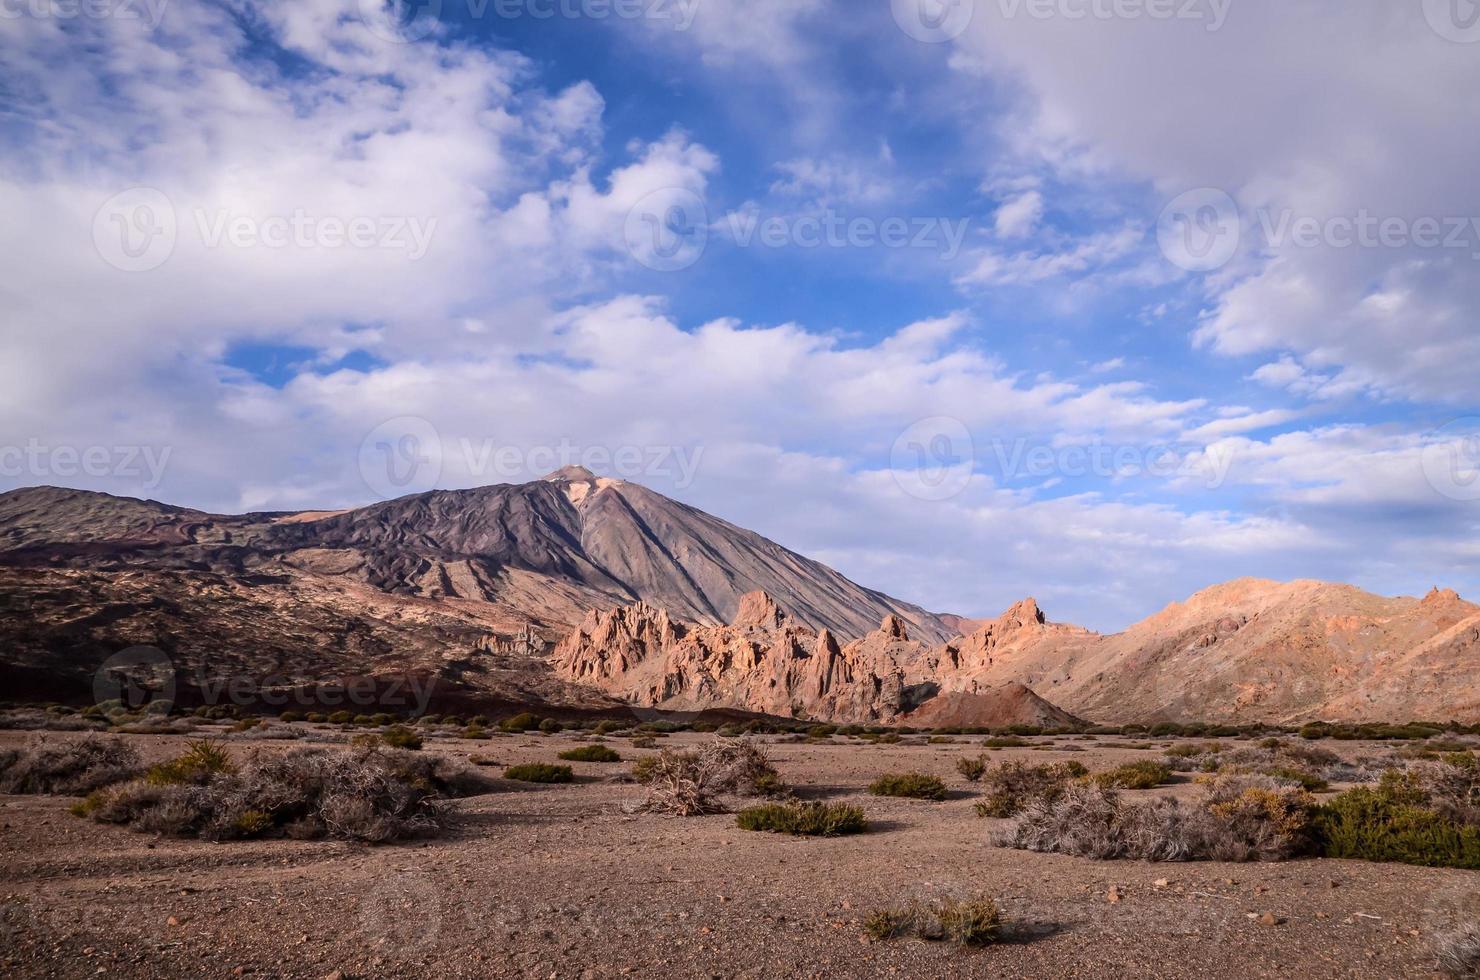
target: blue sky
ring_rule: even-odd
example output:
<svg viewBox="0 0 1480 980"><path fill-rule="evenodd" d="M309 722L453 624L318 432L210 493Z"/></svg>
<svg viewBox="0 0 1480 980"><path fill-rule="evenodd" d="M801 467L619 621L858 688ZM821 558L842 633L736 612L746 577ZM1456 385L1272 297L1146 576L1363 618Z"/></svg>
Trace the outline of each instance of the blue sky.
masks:
<svg viewBox="0 0 1480 980"><path fill-rule="evenodd" d="M1196 0L1162 17L1153 4L991 0L628 0L624 18L597 0L448 0L412 8L365 0L168 4L155 0L70 19L43 5L0 23L5 101L0 170L9 276L0 301L0 487L59 482L226 511L351 506L413 490L527 480L567 460L650 485L831 563L861 582L940 609L986 616L1031 593L1056 618L1115 629L1203 586L1241 575L1338 579L1392 594L1445 585L1480 593L1476 363L1480 301L1479 121L1480 38L1436 3Z"/></svg>

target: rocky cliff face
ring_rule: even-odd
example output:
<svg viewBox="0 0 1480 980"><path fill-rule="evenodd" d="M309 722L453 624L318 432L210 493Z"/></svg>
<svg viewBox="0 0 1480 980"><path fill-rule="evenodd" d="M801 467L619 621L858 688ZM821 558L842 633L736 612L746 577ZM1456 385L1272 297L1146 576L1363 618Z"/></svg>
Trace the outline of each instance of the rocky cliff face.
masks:
<svg viewBox="0 0 1480 980"><path fill-rule="evenodd" d="M673 710L729 707L782 716L856 723L906 723L922 710L931 716L968 719L941 723L988 726L1014 724L1073 724L1076 720L1018 687L1004 695L956 692L948 705L934 703L942 688L928 675L928 645L911 639L903 621L888 614L876 630L842 647L828 630L815 631L791 618L770 596L757 591L742 597L734 622L724 626L675 627L665 613L645 604L593 614L555 648L554 661L557 672L570 682L593 684L608 694L633 704Z"/></svg>

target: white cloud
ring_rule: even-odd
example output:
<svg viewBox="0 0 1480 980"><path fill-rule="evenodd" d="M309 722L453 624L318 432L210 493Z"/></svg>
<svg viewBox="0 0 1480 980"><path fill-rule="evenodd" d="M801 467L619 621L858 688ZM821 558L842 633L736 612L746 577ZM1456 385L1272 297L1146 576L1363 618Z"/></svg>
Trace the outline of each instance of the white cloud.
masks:
<svg viewBox="0 0 1480 980"><path fill-rule="evenodd" d="M1145 180L1155 188L1148 223L1163 203L1188 188L1213 187L1231 192L1244 210L1246 260L1208 281L1211 309L1198 338L1225 355L1293 351L1318 369L1345 370L1385 391L1416 398L1471 399L1480 335L1472 328L1480 303L1476 234L1467 234L1465 248L1301 246L1289 240L1263 249L1260 214L1326 219L1359 217L1461 221L1480 213L1480 188L1473 179L1473 161L1480 157L1480 132L1460 95L1480 89L1480 62L1471 46L1449 42L1429 27L1422 4L1364 0L1344 4L1338 16L1324 0L1292 0L1278 4L1235 5L1215 30L1210 5L1193 5L1208 17L1185 19L1005 16L1007 7L982 3L955 53L962 83L990 81L1025 91L1025 104L998 122L1018 146L1091 191L1108 173ZM1000 261L983 278L998 282Z"/></svg>
<svg viewBox="0 0 1480 980"><path fill-rule="evenodd" d="M1033 232L1042 218L1044 206L1042 196L1037 190L1024 193L1007 201L998 208L994 221L994 230L998 237L1010 238L1023 237Z"/></svg>

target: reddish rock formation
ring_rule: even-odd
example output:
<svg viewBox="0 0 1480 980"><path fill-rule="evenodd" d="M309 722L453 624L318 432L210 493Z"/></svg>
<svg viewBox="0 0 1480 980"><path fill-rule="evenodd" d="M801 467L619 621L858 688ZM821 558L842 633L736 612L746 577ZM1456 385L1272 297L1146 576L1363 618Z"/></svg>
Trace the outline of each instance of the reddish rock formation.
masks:
<svg viewBox="0 0 1480 980"><path fill-rule="evenodd" d="M664 612L644 604L592 615L555 648L554 665L566 680L597 685L603 692L639 705L675 710L729 707L776 715L858 723L895 722L928 706L941 687L924 677L915 680L929 648L910 639L902 621L886 614L879 629L841 648L829 631L816 632L795 622L767 594L756 592L742 597L735 621L727 626L674 626ZM1072 717L1013 689L999 696L953 695L951 701L932 710L939 716L968 719L949 723L988 726L1012 724L1074 723Z"/></svg>

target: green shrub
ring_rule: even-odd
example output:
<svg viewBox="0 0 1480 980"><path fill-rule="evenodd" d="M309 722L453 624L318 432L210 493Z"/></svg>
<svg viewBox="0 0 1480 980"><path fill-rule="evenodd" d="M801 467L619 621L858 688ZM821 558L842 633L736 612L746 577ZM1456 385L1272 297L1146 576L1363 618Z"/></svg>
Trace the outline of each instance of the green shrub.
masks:
<svg viewBox="0 0 1480 980"><path fill-rule="evenodd" d="M641 784L646 784L650 782L658 768L659 756L652 755L638 758L633 764L631 772L635 781Z"/></svg>
<svg viewBox="0 0 1480 980"><path fill-rule="evenodd" d="M557 720L552 718L545 718L538 725L539 730L547 734L552 734L560 732L564 726Z"/></svg>
<svg viewBox="0 0 1480 980"><path fill-rule="evenodd" d="M1022 738L1011 736L993 736L983 740L982 745L987 748L994 749L1026 747L1032 744Z"/></svg>
<svg viewBox="0 0 1480 980"><path fill-rule="evenodd" d="M386 726L395 723L395 717L388 713L380 712L382 713L376 713L371 716L372 723L378 726Z"/></svg>
<svg viewBox="0 0 1480 980"><path fill-rule="evenodd" d="M957 760L956 765L957 771L970 782L976 782L980 780L986 771L988 765L984 757L964 757Z"/></svg>
<svg viewBox="0 0 1480 980"><path fill-rule="evenodd" d="M319 712L310 712L305 715L305 720L311 723L325 723L328 719L324 713Z"/></svg>
<svg viewBox="0 0 1480 980"><path fill-rule="evenodd" d="M864 923L865 934L877 941L886 941L911 935L929 941L945 941L968 947L986 945L1000 938L1003 918L995 901L983 895L961 900L949 898L933 904L913 902L905 906L876 911L867 917Z"/></svg>
<svg viewBox="0 0 1480 980"><path fill-rule="evenodd" d="M287 723L293 723L303 720L303 714L295 710L288 710L280 713L278 717L280 721Z"/></svg>
<svg viewBox="0 0 1480 980"><path fill-rule="evenodd" d="M363 726L374 726L380 724L375 720L375 716L368 714L358 714L353 716L352 722L356 725Z"/></svg>
<svg viewBox="0 0 1480 980"><path fill-rule="evenodd" d="M826 739L836 734L838 730L836 726L830 725L817 725L808 729L806 733L807 737L817 739Z"/></svg>
<svg viewBox="0 0 1480 980"><path fill-rule="evenodd" d="M869 787L869 792L874 795L940 801L946 798L947 790L944 784L938 777L917 772L886 774L875 780Z"/></svg>
<svg viewBox="0 0 1480 980"><path fill-rule="evenodd" d="M1150 760L1141 760L1123 765L1114 770L1095 774L1091 778L1098 784L1106 788L1114 788L1134 790L1150 789L1168 782L1172 776L1172 768L1167 764Z"/></svg>
<svg viewBox="0 0 1480 980"><path fill-rule="evenodd" d="M411 750L419 750L423 744L423 737L404 725L393 725L385 729L380 736L382 742L390 747Z"/></svg>
<svg viewBox="0 0 1480 980"><path fill-rule="evenodd" d="M474 725L469 725L459 732L460 737L471 740L490 740L491 737L484 728Z"/></svg>
<svg viewBox="0 0 1480 980"><path fill-rule="evenodd" d="M626 726L619 722L610 719L606 719L601 721L594 727L593 732L598 735L606 735L621 730Z"/></svg>
<svg viewBox="0 0 1480 980"><path fill-rule="evenodd" d="M228 753L221 744L204 739L189 742L186 752L172 760L154 765L147 770L144 778L147 783L155 786L201 784L209 781L213 775L235 771Z"/></svg>
<svg viewBox="0 0 1480 980"><path fill-rule="evenodd" d="M508 767L504 773L504 778L516 781L534 783L570 783L574 779L572 767L542 763L530 763Z"/></svg>
<svg viewBox="0 0 1480 980"><path fill-rule="evenodd" d="M1411 795L1380 788L1356 788L1340 794L1321 808L1317 816L1317 832L1325 856L1407 864L1480 870L1480 826L1460 824L1435 811L1413 803Z"/></svg>
<svg viewBox="0 0 1480 980"><path fill-rule="evenodd" d="M737 816L737 825L743 830L782 833L798 836L837 836L860 833L866 829L866 822L862 809L855 806L812 802L763 805L742 810Z"/></svg>
<svg viewBox="0 0 1480 980"><path fill-rule="evenodd" d="M335 724L350 724L354 719L354 715L350 712L346 710L340 710L332 713L328 716L328 722Z"/></svg>
<svg viewBox="0 0 1480 980"><path fill-rule="evenodd" d="M613 763L621 761L621 756L615 751L604 745L587 745L563 751L557 755L560 760L570 761L600 763Z"/></svg>
<svg viewBox="0 0 1480 980"><path fill-rule="evenodd" d="M516 733L530 731L538 728L541 722L540 718L528 712L524 712L509 718L505 719L499 723L500 729L506 732Z"/></svg>

